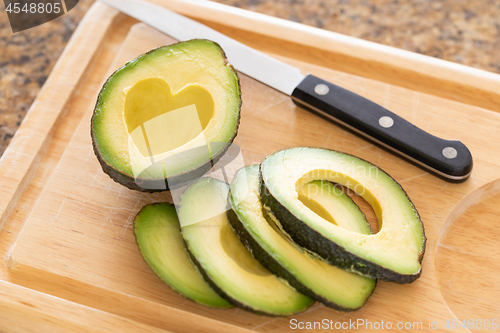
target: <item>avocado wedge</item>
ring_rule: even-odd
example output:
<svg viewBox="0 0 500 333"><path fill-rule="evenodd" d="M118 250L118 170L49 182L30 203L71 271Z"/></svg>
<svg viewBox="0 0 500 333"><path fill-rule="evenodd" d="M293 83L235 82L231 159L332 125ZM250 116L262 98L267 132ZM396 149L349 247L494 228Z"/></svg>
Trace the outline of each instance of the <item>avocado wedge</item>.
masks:
<svg viewBox="0 0 500 333"><path fill-rule="evenodd" d="M252 165L239 170L231 183L230 201L233 209L228 212L229 220L239 238L262 265L278 276L288 281L290 285L302 293L332 308L343 311L353 311L362 307L375 289L376 281L368 278L344 271L302 251L282 234L275 225L274 218L267 217L260 200L260 186L259 165ZM327 182L315 181L303 186L299 191L301 199L307 202L311 209L320 214L331 223L341 220L345 229L366 234L372 234L370 227L363 214L352 200L339 189Z"/></svg>
<svg viewBox="0 0 500 333"><path fill-rule="evenodd" d="M262 202L275 216L282 229L299 245L315 253L328 262L343 269L373 278L400 283L411 283L421 275L421 263L424 254L426 239L422 222L414 206L401 186L385 172L370 163L350 155L327 149L303 147L283 150L266 157L261 164L260 170L262 179L261 198ZM372 207L379 222L379 232L374 235L367 235L347 230L329 222L311 210L299 200L297 192L303 185L315 180L325 180L337 183L349 188L365 199Z"/></svg>
<svg viewBox="0 0 500 333"><path fill-rule="evenodd" d="M179 211L182 233L189 253L208 283L224 298L233 304L254 313L275 316L286 316L301 312L308 308L314 302L309 298L296 291L262 266L248 251L234 233L229 223L227 215L229 186L225 183L211 178L201 178L186 189L182 196Z"/></svg>
<svg viewBox="0 0 500 333"><path fill-rule="evenodd" d="M133 226L135 238L141 254L145 261L160 279L181 295L198 303L215 308L229 308L233 306L218 295L204 280L191 261L185 248L181 234L180 227L175 207L168 203L148 204L142 208L135 218Z"/></svg>
<svg viewBox="0 0 500 333"><path fill-rule="evenodd" d="M210 169L211 165L219 160L236 136L240 118L241 96L238 76L233 67L227 63L224 52L216 43L206 40L192 40L157 48L129 62L112 74L101 89L91 122L91 133L94 151L104 171L114 180L134 190L151 192L168 190L173 186L198 178Z"/></svg>

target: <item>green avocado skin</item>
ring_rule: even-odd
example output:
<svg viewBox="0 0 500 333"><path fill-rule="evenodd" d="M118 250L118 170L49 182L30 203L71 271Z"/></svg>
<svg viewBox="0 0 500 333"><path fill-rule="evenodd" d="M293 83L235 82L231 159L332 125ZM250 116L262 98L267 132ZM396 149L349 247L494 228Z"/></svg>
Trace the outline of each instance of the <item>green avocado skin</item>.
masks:
<svg viewBox="0 0 500 333"><path fill-rule="evenodd" d="M275 198L271 195L266 186L265 181L262 176L262 168L260 172L261 185L260 194L263 205L269 207L271 211L276 217L284 231L301 247L316 254L329 263L333 265L351 272L375 279L379 279L384 281L405 284L413 282L421 276L421 268L417 274L408 275L398 273L370 262L350 252L343 247L331 241L327 238L304 223L294 215ZM421 261L423 257L423 252L419 260Z"/></svg>
<svg viewBox="0 0 500 333"><path fill-rule="evenodd" d="M318 301L327 306L340 311L344 311L348 312L360 309L363 305L357 308L349 308L343 307L315 293L298 281L296 277L293 275L263 249L258 244L250 234L233 210L229 210L227 213L229 221L233 230L240 240L252 254L264 267L277 276L285 280L294 288L299 292L309 297ZM369 296L365 299L368 300ZM375 285L373 291L375 290Z"/></svg>
<svg viewBox="0 0 500 333"><path fill-rule="evenodd" d="M274 317L282 317L287 315L285 314L277 315L265 312L259 311L247 305L242 303L226 294L211 278L203 268L196 258L191 252L188 245L184 239L185 245L190 258L201 274L204 279L215 292L224 299L236 307L240 308L257 315L267 316ZM292 315L292 313L289 314Z"/></svg>

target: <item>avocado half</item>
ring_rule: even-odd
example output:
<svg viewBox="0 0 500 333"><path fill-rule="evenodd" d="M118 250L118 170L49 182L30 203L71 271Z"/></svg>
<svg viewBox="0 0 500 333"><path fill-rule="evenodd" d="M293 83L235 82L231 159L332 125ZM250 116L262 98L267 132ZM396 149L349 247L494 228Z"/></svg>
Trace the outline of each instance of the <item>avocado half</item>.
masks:
<svg viewBox="0 0 500 333"><path fill-rule="evenodd" d="M273 316L287 316L306 310L314 301L294 289L267 270L256 260L240 241L233 231L227 217L229 187L226 183L210 178L201 178L188 187L182 195L179 212L182 233L188 252L207 282L224 298L234 305L257 314L263 314Z"/></svg>
<svg viewBox="0 0 500 333"><path fill-rule="evenodd" d="M91 133L94 151L104 171L114 180L131 189L149 192L164 191L201 176L223 155L236 136L240 118L241 94L238 75L232 66L228 64L224 53L218 44L207 40L191 40L157 48L129 62L109 77L100 91L91 122Z"/></svg>
<svg viewBox="0 0 500 333"><path fill-rule="evenodd" d="M219 296L205 281L191 261L185 248L176 211L175 206L169 203L157 203L144 206L136 216L133 225L134 235L140 252L145 261L161 280L181 295L200 304L216 308L232 308L231 304Z"/></svg>
<svg viewBox="0 0 500 333"><path fill-rule="evenodd" d="M233 209L228 212L229 220L239 238L261 264L274 274L288 281L291 286L302 293L330 307L344 311L352 311L361 308L373 292L377 281L342 270L304 252L288 239L276 226L274 217L268 217L260 200L260 186L259 165L252 165L239 170L231 183L230 192L230 201ZM331 223L336 224L338 220L342 228L367 235L373 233L364 215L356 204L344 193L330 183L321 181L314 181L303 186L299 192L300 199L306 202L311 209L325 218Z"/></svg>
<svg viewBox="0 0 500 333"><path fill-rule="evenodd" d="M421 273L421 263L424 254L426 239L422 222L413 204L401 186L385 172L370 163L350 155L331 150L316 148L302 147L283 150L266 157L261 164L260 169L262 181L261 196L262 203L275 215L282 228L298 245L315 253L328 262L343 269L373 278L400 283L408 283L417 279ZM369 235L351 231L331 223L307 207L299 198L297 192L306 184L315 180L325 180L340 184L351 189L364 198L372 207L379 222L379 230L377 234Z"/></svg>

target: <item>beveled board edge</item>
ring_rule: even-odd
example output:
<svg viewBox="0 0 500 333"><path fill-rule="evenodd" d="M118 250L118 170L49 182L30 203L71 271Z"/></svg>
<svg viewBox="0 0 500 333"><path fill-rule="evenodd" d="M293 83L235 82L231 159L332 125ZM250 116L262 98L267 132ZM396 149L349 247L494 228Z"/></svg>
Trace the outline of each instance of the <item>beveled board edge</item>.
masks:
<svg viewBox="0 0 500 333"><path fill-rule="evenodd" d="M4 190L0 195L0 228L10 209L15 207L17 198L21 195L24 188L29 185L31 172L37 167L37 162L50 142L51 133L59 118L75 86L111 25L118 12L96 3L89 11L69 43L9 147L0 161L0 183ZM235 35L238 30L245 31L250 35L256 31L264 35L273 29L284 33L278 38L284 42L276 50L293 58L293 49L287 48L286 43L306 46L312 43L308 36L318 38L326 38L332 41L336 38L347 39L346 48L361 54L369 49L355 44L359 41L362 45L367 42L290 22L209 2L194 3L190 1L169 0L164 3L168 5L172 3L181 4L185 14L207 20L207 16L222 22L227 22L226 29L231 30L231 23L235 23ZM460 68L454 71L456 77L468 72L469 77L475 77L476 88L481 89L480 81L484 83L484 87L489 87L487 83L498 84L500 76L456 64ZM411 57L406 58L408 68L420 64L418 58L425 56L416 55L415 59ZM322 54L320 44L310 47L318 52L315 56ZM243 17L253 23L244 30ZM390 72L390 77L396 77L403 72ZM335 53L323 47L324 52ZM81 47L82 41L86 41L85 48ZM388 47L379 46L383 52ZM306 41L302 44L298 44L297 40ZM269 39L276 39L277 37L269 35ZM420 85L429 83L423 80ZM206 11L205 5L212 9ZM268 27L260 30L261 25ZM54 100L54 91L58 93ZM73 60L72 55L79 55ZM194 7L189 8L186 4Z"/></svg>
<svg viewBox="0 0 500 333"><path fill-rule="evenodd" d="M45 151L50 144L52 133L68 102L76 86L104 37L118 14L116 10L97 4L91 7L77 28L28 112L26 116L0 160L0 185L3 189L0 193L0 231L10 213L14 209L18 199L30 181L32 175Z"/></svg>

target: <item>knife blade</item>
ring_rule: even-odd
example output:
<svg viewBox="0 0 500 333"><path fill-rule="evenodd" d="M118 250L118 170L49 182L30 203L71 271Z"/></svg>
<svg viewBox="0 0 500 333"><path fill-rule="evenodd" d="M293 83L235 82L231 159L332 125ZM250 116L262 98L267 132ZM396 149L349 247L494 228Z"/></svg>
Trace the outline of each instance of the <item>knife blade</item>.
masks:
<svg viewBox="0 0 500 333"><path fill-rule="evenodd" d="M393 152L440 177L453 182L465 181L472 172L473 161L471 153L462 142L454 140L444 140L422 130L404 119L381 106L361 96L327 81L309 74L303 75L299 69L262 53L228 37L200 23L157 5L141 0L98 0L180 41L200 38L217 42L225 52L230 63L239 71L291 97L294 103L327 119L339 124Z"/></svg>

